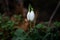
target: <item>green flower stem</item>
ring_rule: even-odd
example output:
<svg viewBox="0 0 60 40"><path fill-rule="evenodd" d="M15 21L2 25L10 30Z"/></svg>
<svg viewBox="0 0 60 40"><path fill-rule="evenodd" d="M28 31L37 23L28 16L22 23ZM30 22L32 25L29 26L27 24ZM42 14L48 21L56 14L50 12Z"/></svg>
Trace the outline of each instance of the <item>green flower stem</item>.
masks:
<svg viewBox="0 0 60 40"><path fill-rule="evenodd" d="M30 11L31 5L32 4L29 4L28 11Z"/></svg>
<svg viewBox="0 0 60 40"><path fill-rule="evenodd" d="M33 8L31 7L32 12L33 10Z"/></svg>
<svg viewBox="0 0 60 40"><path fill-rule="evenodd" d="M30 22L30 31L31 29L31 20Z"/></svg>

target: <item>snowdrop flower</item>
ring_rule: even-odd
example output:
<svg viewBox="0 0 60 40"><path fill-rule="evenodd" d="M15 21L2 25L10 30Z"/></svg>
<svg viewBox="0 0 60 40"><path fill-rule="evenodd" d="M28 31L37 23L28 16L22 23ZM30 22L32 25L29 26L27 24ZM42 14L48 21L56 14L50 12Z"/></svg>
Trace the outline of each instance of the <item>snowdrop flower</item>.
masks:
<svg viewBox="0 0 60 40"><path fill-rule="evenodd" d="M33 21L35 16L34 11L32 9L31 12L29 10L27 14L27 18L29 21Z"/></svg>
<svg viewBox="0 0 60 40"><path fill-rule="evenodd" d="M29 21L33 21L35 17L35 16L32 6L29 4L27 16L27 20Z"/></svg>

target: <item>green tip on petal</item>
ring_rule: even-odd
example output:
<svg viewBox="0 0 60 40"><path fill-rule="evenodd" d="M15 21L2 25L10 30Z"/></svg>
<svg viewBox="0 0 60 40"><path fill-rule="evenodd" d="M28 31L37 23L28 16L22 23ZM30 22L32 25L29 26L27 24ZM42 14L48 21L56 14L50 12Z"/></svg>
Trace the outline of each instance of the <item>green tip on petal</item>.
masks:
<svg viewBox="0 0 60 40"><path fill-rule="evenodd" d="M29 4L28 8L28 12L29 10L30 12L31 4Z"/></svg>
<svg viewBox="0 0 60 40"><path fill-rule="evenodd" d="M30 9L33 11L33 8Z"/></svg>
<svg viewBox="0 0 60 40"><path fill-rule="evenodd" d="M33 9L31 5L32 4L29 4L28 9L29 12L33 11Z"/></svg>

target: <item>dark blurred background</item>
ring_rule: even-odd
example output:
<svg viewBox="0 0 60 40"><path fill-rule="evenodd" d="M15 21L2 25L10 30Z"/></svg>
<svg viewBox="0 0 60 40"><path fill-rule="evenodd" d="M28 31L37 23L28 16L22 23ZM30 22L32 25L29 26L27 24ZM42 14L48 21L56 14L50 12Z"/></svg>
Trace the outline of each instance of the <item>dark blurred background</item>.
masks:
<svg viewBox="0 0 60 40"><path fill-rule="evenodd" d="M22 14L22 10L23 9L24 11L24 7L27 11L28 8L28 5L31 4L36 12L38 9L38 11L37 15L38 13L37 22L42 21L48 21L50 18L57 5L60 0L0 0L0 12L1 14L5 14L11 16L14 14ZM60 7L59 7L54 17L53 16L53 21L60 21ZM26 15L24 12L23 14L25 14L26 16L27 12L26 12Z"/></svg>

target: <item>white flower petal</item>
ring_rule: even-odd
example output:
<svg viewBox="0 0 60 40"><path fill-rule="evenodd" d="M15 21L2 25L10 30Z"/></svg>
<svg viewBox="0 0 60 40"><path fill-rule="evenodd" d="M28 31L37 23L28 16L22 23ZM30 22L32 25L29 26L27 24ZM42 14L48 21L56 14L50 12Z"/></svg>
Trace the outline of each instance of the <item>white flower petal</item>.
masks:
<svg viewBox="0 0 60 40"><path fill-rule="evenodd" d="M34 11L31 11L30 16L30 21L33 21L35 16Z"/></svg>
<svg viewBox="0 0 60 40"><path fill-rule="evenodd" d="M27 19L31 21L33 21L35 16L34 11L30 11L32 12L28 12L27 15Z"/></svg>
<svg viewBox="0 0 60 40"><path fill-rule="evenodd" d="M30 16L30 12L28 12L27 15L27 20L31 20L28 18L30 18L29 14Z"/></svg>

